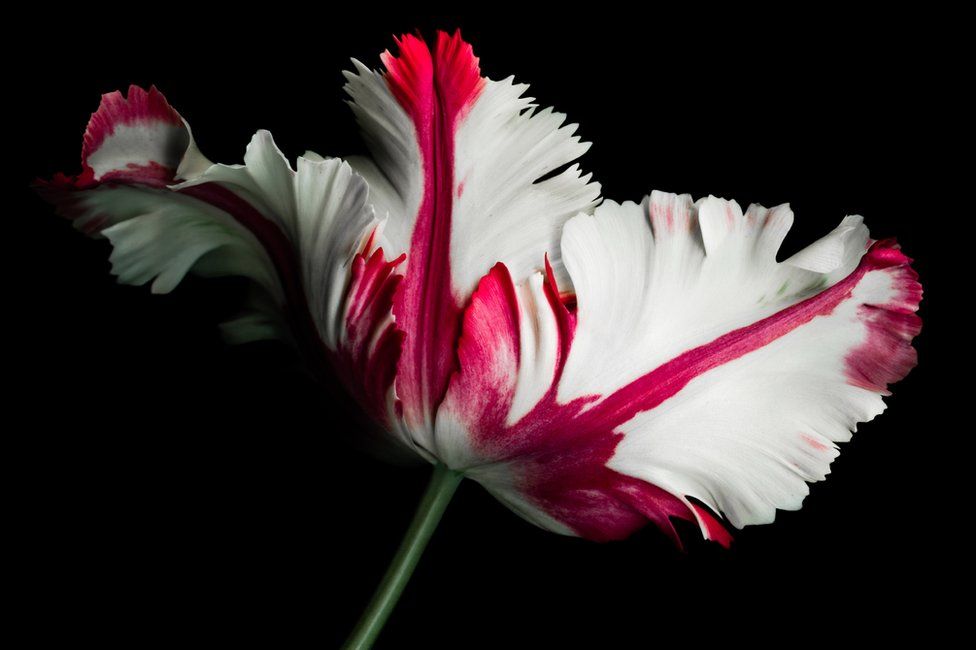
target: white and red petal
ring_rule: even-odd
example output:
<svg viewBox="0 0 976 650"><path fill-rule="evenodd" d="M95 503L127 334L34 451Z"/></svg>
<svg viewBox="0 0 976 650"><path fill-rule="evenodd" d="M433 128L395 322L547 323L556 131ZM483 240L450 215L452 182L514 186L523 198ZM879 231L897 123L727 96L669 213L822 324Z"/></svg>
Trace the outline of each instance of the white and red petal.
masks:
<svg viewBox="0 0 976 650"><path fill-rule="evenodd" d="M547 252L559 266L559 231L563 223L577 212L591 210L600 190L574 167L545 180L539 179L578 158L588 148L574 136L575 125L563 126L564 116L547 111L535 111L530 99L522 97L527 87L483 78L470 46L459 37L440 32L433 51L418 37L406 36L399 41L399 56L383 53L386 74L375 73L356 63L356 74L346 74L353 107L376 162L352 161L369 181L377 213L390 215L383 245L395 254L407 252L402 290L393 306L398 325L406 333L396 389L403 405L406 424L422 447L432 449L433 416L456 364L454 348L463 307L480 277L497 262L504 262L520 281L536 268Z"/></svg>
<svg viewBox="0 0 976 650"><path fill-rule="evenodd" d="M552 279L531 278L519 287L497 268L482 280L466 313L459 353L460 366L437 417L437 448L441 458L467 472L522 515L543 526L596 539L620 538L649 519L672 536L671 518L696 519L706 537L728 544L729 534L712 513L722 513L735 527L771 521L777 508L797 508L808 490L806 482L823 479L837 451L835 442L847 440L858 422L871 419L885 408L881 396L915 364L911 340L921 325L915 313L922 293L907 259L891 241L871 243L859 217L848 218L831 234L782 264L774 259L793 217L787 208L751 207L744 215L736 204L709 198L694 205L689 198L655 193L643 205L607 203L592 216L577 216L564 229L563 254L577 292L575 311L560 301ZM528 410L518 394L536 401Z"/></svg>
<svg viewBox="0 0 976 650"><path fill-rule="evenodd" d="M392 327L392 289L398 280L372 242L380 225L373 217L365 181L341 160L312 155L300 158L294 170L265 131L257 132L245 153L245 165L213 165L196 150L188 127L155 88L147 92L133 86L126 100L118 93L107 94L90 122L83 150L83 173L74 180L60 174L54 181L38 184L42 194L53 201L86 234L105 236L113 243L112 269L122 282L136 284L152 283L153 292L170 292L189 271L206 276L241 275L256 283L247 304L251 311L225 325L225 331L233 341L291 334L311 357L330 364L348 358L352 369L344 375L353 394L382 421L388 418L393 372L399 352L399 338Z"/></svg>

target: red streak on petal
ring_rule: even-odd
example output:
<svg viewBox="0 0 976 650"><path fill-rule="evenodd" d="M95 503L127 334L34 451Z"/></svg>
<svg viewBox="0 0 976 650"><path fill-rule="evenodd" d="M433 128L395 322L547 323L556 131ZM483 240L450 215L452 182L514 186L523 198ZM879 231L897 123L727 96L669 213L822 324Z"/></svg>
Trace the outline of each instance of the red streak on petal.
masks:
<svg viewBox="0 0 976 650"><path fill-rule="evenodd" d="M546 279L544 287L547 299L556 319L558 328L560 347L553 383L558 383L574 336L577 322L576 315L571 309L575 308L575 296L561 297L550 262L546 253L545 258L545 267Z"/></svg>
<svg viewBox="0 0 976 650"><path fill-rule="evenodd" d="M454 191L454 138L459 123L480 93L485 83L470 45L462 40L458 32L451 36L439 31L433 56L422 38L407 35L398 41L399 57L384 52L382 59L387 69L386 81L393 95L413 121L423 166L424 189L411 240L408 266L401 291L394 303L394 313L400 328L407 332L396 385L408 424L419 426L430 419L446 391L449 379L456 366L455 346L459 333L461 309L451 283L450 246Z"/></svg>
<svg viewBox="0 0 976 650"><path fill-rule="evenodd" d="M104 173L99 180L99 183L138 184L159 188L164 188L173 182L175 172L173 168L165 166L155 161L151 161L147 164L141 165L133 163L128 163L125 169L114 170Z"/></svg>
<svg viewBox="0 0 976 650"><path fill-rule="evenodd" d="M810 435L806 434L800 434L801 439L809 446L815 450L820 452L829 450L831 447Z"/></svg>

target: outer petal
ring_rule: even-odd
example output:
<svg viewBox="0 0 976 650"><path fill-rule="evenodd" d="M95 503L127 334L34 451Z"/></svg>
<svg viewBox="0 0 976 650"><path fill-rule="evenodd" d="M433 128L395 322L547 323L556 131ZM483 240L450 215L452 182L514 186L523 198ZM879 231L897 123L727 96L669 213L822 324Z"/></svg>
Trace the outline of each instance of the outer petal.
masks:
<svg viewBox="0 0 976 650"><path fill-rule="evenodd" d="M383 54L387 74L373 73L355 61L356 73L346 74L352 105L376 162L354 161L369 182L378 213L391 215L384 239L395 253L408 252L403 288L394 306L398 325L407 333L397 381L398 393L403 402L406 424L422 447L430 449L434 410L442 399L455 364L454 346L460 323L461 309L483 273L500 260L521 280L537 267L547 251L559 266L559 231L564 222L578 212L592 209L600 189L574 167L538 183L542 177L579 157L588 148L574 136L575 125L562 126L565 117L547 110L535 111L530 99L522 97L527 88L508 80L497 82L482 78L470 46L457 35L439 33L433 53L421 39L407 35L399 41L400 55Z"/></svg>
<svg viewBox="0 0 976 650"><path fill-rule="evenodd" d="M855 426L881 412L887 384L902 378L916 361L910 342L921 326L915 312L922 293L907 259L892 242L869 242L860 218L848 218L829 236L783 263L774 256L793 218L788 209L751 207L744 216L735 204L710 198L695 205L687 198L656 193L642 205L606 203L594 216L577 216L566 227L562 249L577 292L575 313L563 306L550 279L548 301L540 300L541 279L517 288L497 269L483 280L465 317L458 370L438 417L437 442L441 457L467 470L514 509L539 524L596 539L620 538L648 518L673 535L668 518L697 518L706 537L727 543L728 535L701 502L737 526L771 521L776 508L798 508L807 490L805 481L822 480L837 452L833 442L847 440Z"/></svg>
<svg viewBox="0 0 976 650"><path fill-rule="evenodd" d="M292 169L267 132L258 132L247 149L244 166L213 165L198 153L186 124L155 88L147 92L132 86L126 99L118 92L105 95L86 132L81 174L73 179L60 174L37 188L86 234L106 237L113 243L113 272L126 284L152 283L153 292L169 292L191 270L204 276L239 275L255 280L252 311L226 326L231 340L243 340L292 334L308 353L328 361L355 357L354 393L374 408L381 420L388 416L389 395L377 396L378 389L360 390L363 383L384 375L371 343L392 327L391 300L381 289L395 279L356 272L358 261L364 255L381 264L384 253L373 244L379 226L367 201L367 183L344 162L313 155L299 159L297 170ZM385 365L395 365L396 346L387 345L382 352ZM378 294L367 314L362 313L362 296ZM386 378L386 391L392 394L392 378Z"/></svg>

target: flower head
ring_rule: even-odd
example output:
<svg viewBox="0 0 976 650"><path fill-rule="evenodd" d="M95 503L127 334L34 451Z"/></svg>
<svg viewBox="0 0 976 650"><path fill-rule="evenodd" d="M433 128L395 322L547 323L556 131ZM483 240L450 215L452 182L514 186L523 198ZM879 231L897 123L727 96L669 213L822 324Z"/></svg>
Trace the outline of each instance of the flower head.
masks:
<svg viewBox="0 0 976 650"><path fill-rule="evenodd" d="M821 480L852 429L885 409L881 396L914 365L921 288L907 258L892 240L873 241L860 217L847 217L831 233L782 262L776 255L794 217L788 206L740 208L734 201L654 192L640 203L599 201L600 188L573 163L587 149L561 114L537 109L521 84L483 78L470 46L457 34L439 33L433 48L414 35L401 38L398 55L383 53L384 73L356 63L346 87L372 156L344 161L306 153L293 169L265 131L255 134L240 165L212 164L197 150L187 124L156 89L106 94L86 130L79 177L58 176L39 187L84 232L111 240L113 271L124 282L169 292L190 271L204 276L241 275L254 281L247 313L225 327L236 341L275 336L296 342L311 363L329 368L399 450L465 473L523 517L544 528L597 540L619 539L650 521L676 540L672 518L698 522L705 537L728 544L723 515L733 527L773 521L776 509L798 509L811 481Z"/></svg>

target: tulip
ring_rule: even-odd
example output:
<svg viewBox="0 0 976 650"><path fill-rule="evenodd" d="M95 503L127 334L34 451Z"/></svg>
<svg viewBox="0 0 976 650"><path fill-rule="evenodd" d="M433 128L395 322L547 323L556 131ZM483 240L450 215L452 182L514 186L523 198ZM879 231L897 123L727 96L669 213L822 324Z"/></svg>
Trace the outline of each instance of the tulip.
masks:
<svg viewBox="0 0 976 650"><path fill-rule="evenodd" d="M873 241L859 216L848 216L829 234L781 262L776 254L794 219L789 206L741 208L735 201L653 192L639 203L600 201L600 187L574 163L587 149L561 114L536 108L523 85L481 77L478 60L459 34L438 33L433 50L418 36L400 38L398 55L383 53L384 73L355 62L346 87L372 156L345 160L305 153L293 169L266 131L256 133L239 165L211 164L196 147L188 125L156 89L105 94L85 133L81 175L54 177L37 188L85 233L110 240L112 271L124 284L150 284L154 293L170 292L189 271L204 277L240 275L253 281L246 312L223 328L235 342L274 337L293 342L312 366L328 369L375 424L388 451L425 460L434 466L433 477L401 548L348 645L367 648L374 640L462 477L475 480L523 518L547 530L602 541L624 538L650 521L680 545L672 520L696 522L704 537L728 546L733 528L772 522L777 509L798 510L811 482L821 480L856 426L884 411L883 395L914 366L921 288L907 258L893 240Z"/></svg>

